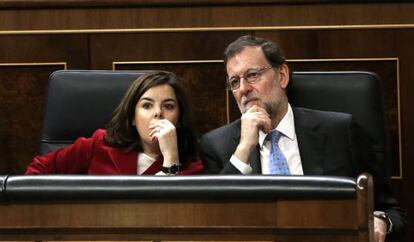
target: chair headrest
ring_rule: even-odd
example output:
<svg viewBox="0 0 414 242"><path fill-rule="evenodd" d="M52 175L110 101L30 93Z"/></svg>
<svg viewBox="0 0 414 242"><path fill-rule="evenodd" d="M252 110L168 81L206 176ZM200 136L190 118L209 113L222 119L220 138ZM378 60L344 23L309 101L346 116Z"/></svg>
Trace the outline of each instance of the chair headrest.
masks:
<svg viewBox="0 0 414 242"><path fill-rule="evenodd" d="M342 112L352 114L355 121L367 134L376 146L384 147L386 139L384 107L381 80L376 74L368 72L344 71L338 72L294 72L292 76L292 83L288 90L289 102L294 106L321 110Z"/></svg>
<svg viewBox="0 0 414 242"><path fill-rule="evenodd" d="M59 146L64 146L71 143L79 137L89 137L97 128L103 128L109 120L112 113L119 103L132 82L146 72L144 71L117 71L95 70L63 70L52 73L49 79L49 83L46 109L41 140L41 152L42 154L55 149Z"/></svg>

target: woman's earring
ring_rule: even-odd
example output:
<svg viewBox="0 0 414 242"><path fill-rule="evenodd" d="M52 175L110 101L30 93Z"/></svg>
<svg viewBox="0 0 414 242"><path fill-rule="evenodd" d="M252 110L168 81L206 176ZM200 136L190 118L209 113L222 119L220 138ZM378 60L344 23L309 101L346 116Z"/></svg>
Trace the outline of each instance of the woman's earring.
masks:
<svg viewBox="0 0 414 242"><path fill-rule="evenodd" d="M133 121L132 124L132 126L136 126L135 121Z"/></svg>

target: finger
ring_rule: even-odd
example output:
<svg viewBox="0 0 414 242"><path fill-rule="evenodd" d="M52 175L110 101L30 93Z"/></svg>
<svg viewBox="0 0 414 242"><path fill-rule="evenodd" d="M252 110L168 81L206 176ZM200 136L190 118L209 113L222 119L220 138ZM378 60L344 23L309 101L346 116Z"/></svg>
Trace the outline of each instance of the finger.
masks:
<svg viewBox="0 0 414 242"><path fill-rule="evenodd" d="M166 119L161 119L163 120L159 120L161 126L166 129L174 129L175 127L175 126L170 120Z"/></svg>
<svg viewBox="0 0 414 242"><path fill-rule="evenodd" d="M261 129L264 133L268 133L272 130L272 126L271 126L270 122L265 121L261 128Z"/></svg>
<svg viewBox="0 0 414 242"><path fill-rule="evenodd" d="M257 107L256 113L257 112L259 112L266 116L270 118L270 114L266 111L267 110L262 107Z"/></svg>
<svg viewBox="0 0 414 242"><path fill-rule="evenodd" d="M272 128L271 125L271 119L266 115L262 113L254 113L254 114L244 117L248 120L250 120L249 122L260 129L264 132L266 133Z"/></svg>
<svg viewBox="0 0 414 242"><path fill-rule="evenodd" d="M249 112L262 112L267 114L267 112L264 108L257 105L253 105L253 106L249 108L246 112L246 113Z"/></svg>
<svg viewBox="0 0 414 242"><path fill-rule="evenodd" d="M160 127L160 123L156 122L151 122L149 126L150 129L155 129L159 127Z"/></svg>
<svg viewBox="0 0 414 242"><path fill-rule="evenodd" d="M150 135L151 136L159 135L158 136L163 132L163 127L161 126L153 126L155 127L151 128Z"/></svg>
<svg viewBox="0 0 414 242"><path fill-rule="evenodd" d="M269 119L265 118L265 119L260 120L260 124L259 128L265 133L268 133L272 128L271 123Z"/></svg>
<svg viewBox="0 0 414 242"><path fill-rule="evenodd" d="M168 124L169 121L165 119L155 119L157 120L152 120L149 125L149 128L163 127L167 125L165 124Z"/></svg>
<svg viewBox="0 0 414 242"><path fill-rule="evenodd" d="M155 131L151 131L149 135L153 140L155 136L156 138L158 134L158 131L154 130Z"/></svg>
<svg viewBox="0 0 414 242"><path fill-rule="evenodd" d="M269 124L271 123L271 119L267 116L262 113L252 113L251 115L247 115L242 118L248 121L248 122L259 123L261 125L265 124L263 123L265 122Z"/></svg>

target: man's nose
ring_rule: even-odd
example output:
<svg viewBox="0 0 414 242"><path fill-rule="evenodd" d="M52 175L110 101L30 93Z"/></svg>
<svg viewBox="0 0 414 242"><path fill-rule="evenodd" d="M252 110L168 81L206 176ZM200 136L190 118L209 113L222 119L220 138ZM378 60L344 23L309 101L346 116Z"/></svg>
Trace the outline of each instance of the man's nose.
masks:
<svg viewBox="0 0 414 242"><path fill-rule="evenodd" d="M253 86L244 79L246 78L241 78L240 80L240 84L239 91L242 93L246 93L250 91L251 91L252 87Z"/></svg>

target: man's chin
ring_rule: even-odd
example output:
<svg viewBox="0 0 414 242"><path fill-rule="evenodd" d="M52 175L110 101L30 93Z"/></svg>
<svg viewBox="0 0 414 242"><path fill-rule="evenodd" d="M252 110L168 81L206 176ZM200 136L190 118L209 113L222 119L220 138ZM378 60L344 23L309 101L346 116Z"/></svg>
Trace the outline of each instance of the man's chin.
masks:
<svg viewBox="0 0 414 242"><path fill-rule="evenodd" d="M239 108L243 114L244 113L248 111L246 110L248 110L254 106L262 107L263 109L263 107L260 103L256 102L250 102L242 106L239 106Z"/></svg>

